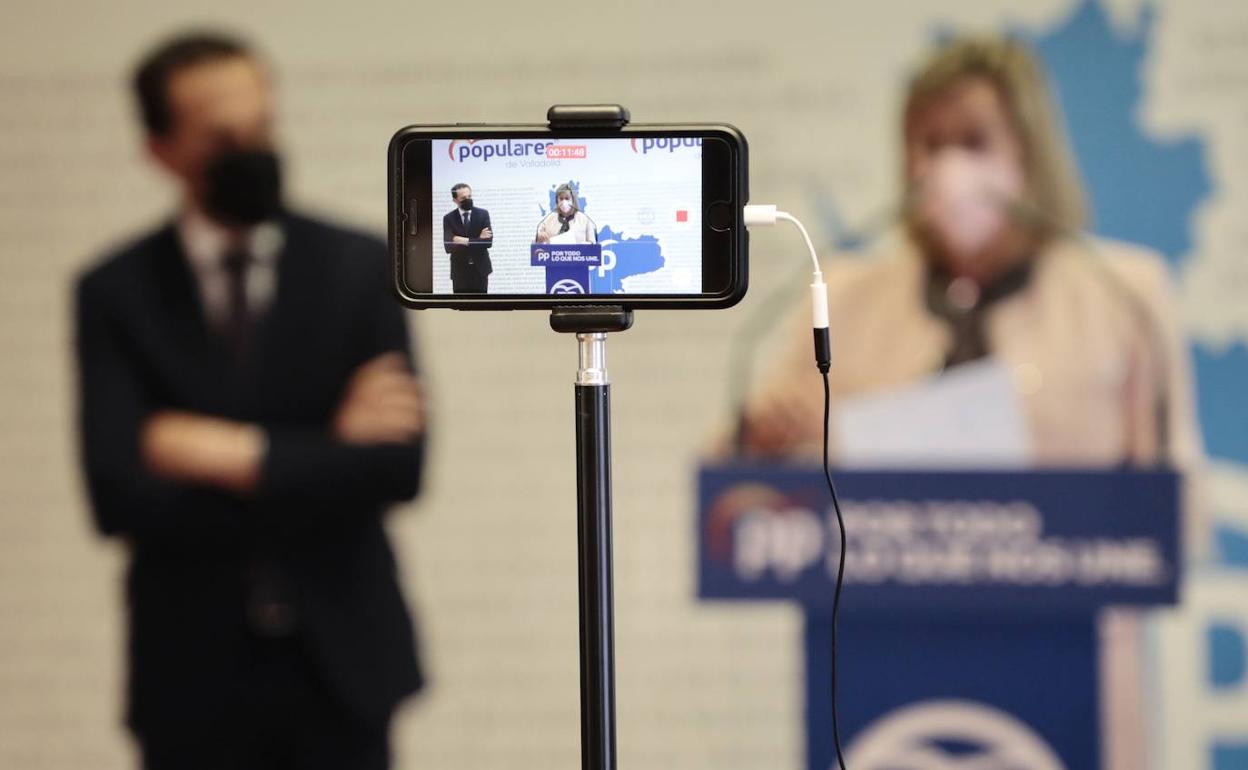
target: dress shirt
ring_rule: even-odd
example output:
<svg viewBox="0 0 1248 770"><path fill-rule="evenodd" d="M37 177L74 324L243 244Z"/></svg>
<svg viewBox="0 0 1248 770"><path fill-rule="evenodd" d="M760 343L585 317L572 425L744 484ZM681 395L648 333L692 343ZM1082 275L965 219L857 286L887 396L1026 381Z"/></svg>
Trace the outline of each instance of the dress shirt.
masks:
<svg viewBox="0 0 1248 770"><path fill-rule="evenodd" d="M229 276L223 260L234 247L241 248L251 257L246 283L247 308L253 318L258 318L271 303L276 288L277 262L285 239L280 228L275 222L266 222L245 231L238 239L227 229L213 222L199 210L191 208L182 213L177 226L178 236L196 281L202 308L209 326L216 330L226 329L230 318Z"/></svg>

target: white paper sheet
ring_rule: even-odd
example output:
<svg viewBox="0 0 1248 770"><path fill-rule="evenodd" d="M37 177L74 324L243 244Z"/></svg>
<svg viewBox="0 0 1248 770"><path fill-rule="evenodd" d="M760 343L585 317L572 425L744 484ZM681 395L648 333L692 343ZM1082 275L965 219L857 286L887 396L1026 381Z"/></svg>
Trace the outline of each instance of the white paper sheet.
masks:
<svg viewBox="0 0 1248 770"><path fill-rule="evenodd" d="M838 466L853 467L960 468L1024 467L1030 464L1031 452L1029 434L1019 397L1008 368L994 358L966 364L910 387L843 400L832 416Z"/></svg>

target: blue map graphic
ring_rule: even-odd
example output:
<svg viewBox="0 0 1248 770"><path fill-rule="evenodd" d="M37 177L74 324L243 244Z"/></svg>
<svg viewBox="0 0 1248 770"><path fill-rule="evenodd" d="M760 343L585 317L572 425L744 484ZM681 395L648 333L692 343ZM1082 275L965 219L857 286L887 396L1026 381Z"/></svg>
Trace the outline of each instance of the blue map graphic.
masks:
<svg viewBox="0 0 1248 770"><path fill-rule="evenodd" d="M1198 204L1212 193L1203 141L1198 136L1163 142L1146 135L1139 126L1143 92L1142 75L1156 15L1152 8L1143 9L1131 34L1116 32L1100 1L1083 0L1067 20L1038 35L1015 32L1035 46L1049 71L1066 117L1073 146L1092 203L1094 233L1144 244L1162 252L1173 267L1179 267L1192 244L1193 215ZM1198 401L1207 450L1212 455L1248 464L1248 410L1242 409L1242 394L1248 390L1248 349L1242 341L1218 354L1198 345L1193 349Z"/></svg>
<svg viewBox="0 0 1248 770"><path fill-rule="evenodd" d="M1174 266L1191 248L1192 211L1212 192L1201 139L1189 137L1174 141L1160 141L1143 133L1140 126L1143 98L1142 74L1156 13L1146 6L1129 36L1119 35L1099 1L1083 0L1070 18L1045 34L1030 36L1022 32L1014 33L1031 43L1046 65L1066 119L1069 134L1091 202L1093 231L1108 237L1147 245L1163 253Z"/></svg>
<svg viewBox="0 0 1248 770"><path fill-rule="evenodd" d="M641 235L635 238L626 238L615 232L608 226L602 226L599 231L599 242L606 244L610 241L617 241L604 247L610 249L616 255L616 266L602 278L598 277L596 270L591 270L591 291L597 293L624 292L622 281L626 277L658 271L666 264L658 239L650 235Z"/></svg>
<svg viewBox="0 0 1248 770"><path fill-rule="evenodd" d="M596 269L590 269L590 293L624 293L623 280L630 277L658 271L667 263L658 240L655 236L645 234L627 239L607 225L595 222L598 226L598 241L615 254L615 268L605 271L606 275L600 278ZM579 209L588 215L588 200L581 195L578 181L569 179L568 184L577 200ZM555 208L555 191L559 185L553 185L549 192L549 208L538 207L543 217Z"/></svg>

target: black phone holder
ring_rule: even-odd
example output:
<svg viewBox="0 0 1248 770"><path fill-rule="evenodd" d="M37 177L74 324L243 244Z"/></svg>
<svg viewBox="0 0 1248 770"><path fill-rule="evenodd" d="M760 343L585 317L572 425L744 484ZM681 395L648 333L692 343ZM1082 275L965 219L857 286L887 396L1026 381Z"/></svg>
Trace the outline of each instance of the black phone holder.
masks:
<svg viewBox="0 0 1248 770"><path fill-rule="evenodd" d="M551 129L620 129L629 123L631 118L629 110L618 104L593 104L591 105L555 105L548 108L547 119Z"/></svg>
<svg viewBox="0 0 1248 770"><path fill-rule="evenodd" d="M578 552L581 750L582 770L616 770L616 758L611 507L610 387L606 367L606 334L628 330L633 322L632 310L619 305L553 307L549 323L555 332L577 334L578 364L575 391L578 516ZM619 130L629 122L629 111L620 105L555 105L548 110L547 117L551 129Z"/></svg>

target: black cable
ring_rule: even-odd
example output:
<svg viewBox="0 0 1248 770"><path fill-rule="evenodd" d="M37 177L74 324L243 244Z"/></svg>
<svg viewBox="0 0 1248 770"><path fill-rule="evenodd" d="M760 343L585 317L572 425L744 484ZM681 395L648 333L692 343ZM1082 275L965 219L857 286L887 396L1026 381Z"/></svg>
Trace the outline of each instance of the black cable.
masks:
<svg viewBox="0 0 1248 770"><path fill-rule="evenodd" d="M833 740L838 763L840 770L846 770L840 736L837 703L837 623L844 577L847 547L844 520L830 469L829 447L830 397L830 387L828 371L820 365L823 380L824 398L823 437L823 470L831 497L839 531L840 545L837 574L835 582L831 621L831 659L830 663L831 675L831 713Z"/></svg>
<svg viewBox="0 0 1248 770"><path fill-rule="evenodd" d="M770 225L781 219L790 222L800 231L809 251L814 270L811 285L813 341L816 367L822 375L824 391L823 438L823 470L832 501L840 536L838 566L834 592L831 621L830 671L832 731L838 766L841 770L846 770L840 736L837 700L837 626L845 569L847 550L845 525L830 467L830 418L831 400L829 374L831 366L831 351L828 315L827 287L823 280L818 258L808 233L799 220L786 212L777 211L775 206L747 206L744 214L747 224Z"/></svg>

